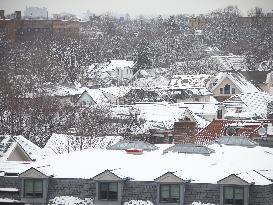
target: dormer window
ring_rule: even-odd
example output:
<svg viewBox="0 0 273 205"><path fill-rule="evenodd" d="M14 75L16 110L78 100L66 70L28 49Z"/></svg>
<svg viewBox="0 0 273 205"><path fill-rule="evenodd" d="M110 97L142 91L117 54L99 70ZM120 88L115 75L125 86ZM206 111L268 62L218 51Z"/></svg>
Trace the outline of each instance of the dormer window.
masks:
<svg viewBox="0 0 273 205"><path fill-rule="evenodd" d="M24 197L37 198L42 198L43 196L43 180L41 179L25 179L24 182Z"/></svg>
<svg viewBox="0 0 273 205"><path fill-rule="evenodd" d="M180 201L180 185L178 184L161 184L160 187L160 203L179 203Z"/></svg>
<svg viewBox="0 0 273 205"><path fill-rule="evenodd" d="M118 199L118 183L116 182L100 182L99 185L99 199L102 200L117 201Z"/></svg>
<svg viewBox="0 0 273 205"><path fill-rule="evenodd" d="M240 186L228 186L224 187L224 195L223 197L224 201L224 205L243 205L244 203L244 188Z"/></svg>

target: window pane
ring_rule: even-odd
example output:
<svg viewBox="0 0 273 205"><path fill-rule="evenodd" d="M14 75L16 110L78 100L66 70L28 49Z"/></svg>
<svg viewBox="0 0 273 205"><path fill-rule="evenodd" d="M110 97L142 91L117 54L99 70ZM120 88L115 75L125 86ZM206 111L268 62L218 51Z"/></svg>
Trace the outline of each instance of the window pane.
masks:
<svg viewBox="0 0 273 205"><path fill-rule="evenodd" d="M100 190L103 191L107 191L108 189L108 183L100 183Z"/></svg>
<svg viewBox="0 0 273 205"><path fill-rule="evenodd" d="M24 183L24 187L25 193L33 193L33 181L31 180L25 180Z"/></svg>
<svg viewBox="0 0 273 205"><path fill-rule="evenodd" d="M169 185L160 185L160 201L163 202L168 202L169 194Z"/></svg>
<svg viewBox="0 0 273 205"><path fill-rule="evenodd" d="M109 183L109 191L113 191L117 192L118 188L118 187L117 183Z"/></svg>
<svg viewBox="0 0 273 205"><path fill-rule="evenodd" d="M180 194L180 189L179 185L171 185L171 197L174 198L179 198Z"/></svg>
<svg viewBox="0 0 273 205"><path fill-rule="evenodd" d="M237 199L243 199L244 198L243 193L243 188L235 188L234 191L235 193L234 198Z"/></svg>
<svg viewBox="0 0 273 205"><path fill-rule="evenodd" d="M224 199L233 199L233 188L231 187L225 187L224 190Z"/></svg>
<svg viewBox="0 0 273 205"><path fill-rule="evenodd" d="M35 180L34 187L34 192L42 193L43 189L43 185L42 180L37 180L36 182Z"/></svg>

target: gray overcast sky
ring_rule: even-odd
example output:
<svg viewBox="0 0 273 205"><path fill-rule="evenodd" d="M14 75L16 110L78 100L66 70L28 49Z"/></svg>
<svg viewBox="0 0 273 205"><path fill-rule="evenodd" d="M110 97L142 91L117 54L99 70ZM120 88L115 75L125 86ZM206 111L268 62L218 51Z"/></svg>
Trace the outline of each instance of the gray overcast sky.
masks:
<svg viewBox="0 0 273 205"><path fill-rule="evenodd" d="M0 9L6 10L6 14L18 10L24 11L26 6L31 6L46 7L48 10L50 15L54 13L67 12L77 14L81 14L89 9L93 13L104 13L109 11L115 13L123 14L128 12L130 15L149 14L160 14L165 15L182 13L193 14L207 13L212 10L219 8L223 8L229 5L237 5L240 10L241 10L243 15L246 15L247 11L251 8L257 6L262 8L267 12L273 10L273 0L0 0Z"/></svg>

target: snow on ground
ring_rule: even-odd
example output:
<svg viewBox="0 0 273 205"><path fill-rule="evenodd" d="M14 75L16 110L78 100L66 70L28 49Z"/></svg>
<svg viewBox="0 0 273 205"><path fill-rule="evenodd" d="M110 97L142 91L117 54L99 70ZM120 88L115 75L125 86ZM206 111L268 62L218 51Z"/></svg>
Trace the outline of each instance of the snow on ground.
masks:
<svg viewBox="0 0 273 205"><path fill-rule="evenodd" d="M199 201L200 202L194 202L190 204L192 205L219 205L217 204L207 203L203 203Z"/></svg>
<svg viewBox="0 0 273 205"><path fill-rule="evenodd" d="M16 204L20 202L20 201L8 198L0 198L0 203L10 203L8 204L13 203L15 203Z"/></svg>
<svg viewBox="0 0 273 205"><path fill-rule="evenodd" d="M116 175L128 177L140 181L151 181L169 171L173 172L178 176L185 180L191 180L192 183L215 183L231 174L239 174L250 183L254 183L257 185L264 185L273 183L268 180L261 178L259 174L254 173L253 170L273 170L273 162L272 148L260 147L258 146L253 148L229 146L214 144L208 147L216 151L209 156L197 154L170 153L164 154L162 148L158 150L149 152L144 151L143 155L136 155L128 154L123 150L88 149L61 155L57 155L49 159L34 163L36 167L49 165L45 167L51 171L56 178L91 178L108 169L113 171ZM273 179L272 175L268 174L270 179Z"/></svg>
<svg viewBox="0 0 273 205"><path fill-rule="evenodd" d="M93 199L89 198L81 199L77 197L69 196L57 196L59 197L54 197L56 198L49 200L50 204L57 205L73 205L77 204L84 205L92 205L93 203Z"/></svg>
<svg viewBox="0 0 273 205"><path fill-rule="evenodd" d="M152 205L154 204L150 201L136 200L132 200L128 202L123 203L125 204L123 205Z"/></svg>

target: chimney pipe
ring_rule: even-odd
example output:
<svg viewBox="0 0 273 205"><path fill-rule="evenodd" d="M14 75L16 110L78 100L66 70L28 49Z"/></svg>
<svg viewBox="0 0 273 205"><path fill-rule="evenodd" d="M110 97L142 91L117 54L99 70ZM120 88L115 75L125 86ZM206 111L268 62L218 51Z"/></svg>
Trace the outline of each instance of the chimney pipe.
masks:
<svg viewBox="0 0 273 205"><path fill-rule="evenodd" d="M17 20L21 20L21 11L15 11L15 17Z"/></svg>
<svg viewBox="0 0 273 205"><path fill-rule="evenodd" d="M5 10L0 10L0 19L4 19L5 18L4 13Z"/></svg>

